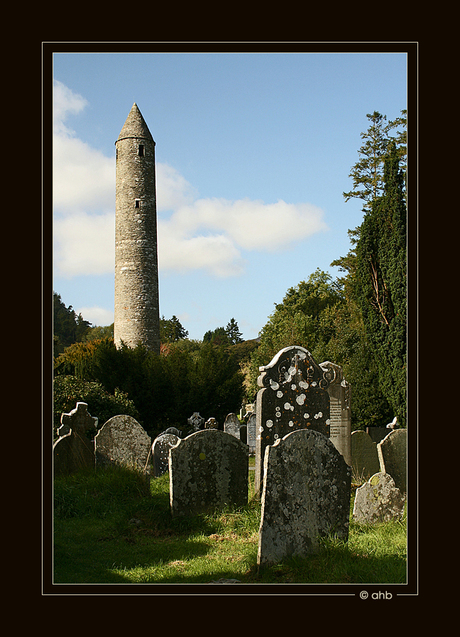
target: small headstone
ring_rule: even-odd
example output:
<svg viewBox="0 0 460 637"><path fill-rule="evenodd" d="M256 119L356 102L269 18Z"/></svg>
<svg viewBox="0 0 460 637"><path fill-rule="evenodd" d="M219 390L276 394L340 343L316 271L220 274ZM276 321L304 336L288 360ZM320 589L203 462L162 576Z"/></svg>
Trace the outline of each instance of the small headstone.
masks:
<svg viewBox="0 0 460 637"><path fill-rule="evenodd" d="M351 448L351 415L350 396L351 392L349 383L344 379L342 367L333 363L327 361L320 364L320 367L324 370L329 381L327 390L330 398L330 438L334 445L343 456L348 465L352 465Z"/></svg>
<svg viewBox="0 0 460 637"><path fill-rule="evenodd" d="M170 503L172 516L192 515L217 510L227 505L241 506L247 504L248 492L248 447L235 437L225 432L213 429L196 432L181 440L177 446L171 448L169 454L170 488Z"/></svg>
<svg viewBox="0 0 460 637"><path fill-rule="evenodd" d="M403 517L404 509L405 497L396 486L394 481L389 474L379 472L374 475L364 484L356 490L353 512L353 518L358 522L372 524L378 522L386 522L392 520L399 520Z"/></svg>
<svg viewBox="0 0 460 637"><path fill-rule="evenodd" d="M390 432L377 446L380 467L380 471L391 475L396 485L402 493L406 493L406 467L407 445L407 429L396 429Z"/></svg>
<svg viewBox="0 0 460 637"><path fill-rule="evenodd" d="M87 436L95 433L97 427L98 419L91 416L87 409L88 405L83 402L77 402L76 407L70 412L61 415L61 426L58 430L59 437L53 445L53 454L54 474L57 475L73 473L81 468L90 467L94 468L95 464L94 442Z"/></svg>
<svg viewBox="0 0 460 637"><path fill-rule="evenodd" d="M377 450L377 446L366 432L361 430L352 431L351 438L351 449L353 473L359 479L367 479L371 476L380 471L380 467Z"/></svg>
<svg viewBox="0 0 460 637"><path fill-rule="evenodd" d="M259 565L277 562L288 556L305 556L319 550L319 537L333 536L348 541L351 476L351 469L329 439L317 431L304 429L295 431L266 448L261 518L257 561Z"/></svg>
<svg viewBox="0 0 460 637"><path fill-rule="evenodd" d="M152 445L153 472L155 477L159 477L169 471L169 451L171 447L176 445L180 440L179 436L169 433L165 433L158 436L154 441Z"/></svg>
<svg viewBox="0 0 460 637"><path fill-rule="evenodd" d="M151 450L152 442L150 437L139 423L132 417L128 415L118 415L109 419L102 427L95 438L96 465L111 464L115 464L144 470L147 464Z"/></svg>
<svg viewBox="0 0 460 637"><path fill-rule="evenodd" d="M187 421L189 425L195 432L202 429L204 425L205 421L205 419L198 413L200 412L194 412L191 417L187 419Z"/></svg>
<svg viewBox="0 0 460 637"><path fill-rule="evenodd" d="M263 388L257 393L256 414L256 434L255 491L259 493L262 486L265 448L269 445L273 445L277 440L298 429L310 429L321 432L328 437L330 432L330 402L327 390L329 383L325 371L317 364L308 350L299 346L291 346L280 350L268 365L259 368L261 374L258 378L258 385Z"/></svg>
<svg viewBox="0 0 460 637"><path fill-rule="evenodd" d="M237 417L234 413L229 413L226 417L224 424L224 431L237 438L240 439L240 430L241 424Z"/></svg>
<svg viewBox="0 0 460 637"><path fill-rule="evenodd" d="M252 413L249 417L247 423L247 443L249 447L249 451L252 455L255 453L256 441L256 414Z"/></svg>
<svg viewBox="0 0 460 637"><path fill-rule="evenodd" d="M204 426L206 430L207 429L218 429L218 423L217 421L213 416L206 421Z"/></svg>

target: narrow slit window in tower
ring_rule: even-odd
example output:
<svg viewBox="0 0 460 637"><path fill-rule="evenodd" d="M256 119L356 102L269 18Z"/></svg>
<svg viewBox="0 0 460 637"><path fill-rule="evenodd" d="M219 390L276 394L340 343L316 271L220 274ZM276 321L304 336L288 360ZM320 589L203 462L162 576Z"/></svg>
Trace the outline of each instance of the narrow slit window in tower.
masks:
<svg viewBox="0 0 460 637"><path fill-rule="evenodd" d="M144 145L139 145L138 154L141 157L145 156L144 155Z"/></svg>
<svg viewBox="0 0 460 637"><path fill-rule="evenodd" d="M140 208L140 201L139 199L135 199L135 208Z"/></svg>

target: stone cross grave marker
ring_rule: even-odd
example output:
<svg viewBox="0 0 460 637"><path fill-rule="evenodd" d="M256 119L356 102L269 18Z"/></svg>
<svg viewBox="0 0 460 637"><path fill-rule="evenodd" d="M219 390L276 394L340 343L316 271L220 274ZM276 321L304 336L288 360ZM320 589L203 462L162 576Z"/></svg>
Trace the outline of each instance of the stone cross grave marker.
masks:
<svg viewBox="0 0 460 637"><path fill-rule="evenodd" d="M329 383L326 373L315 361L309 351L299 346L290 346L279 351L268 365L259 368L261 373L258 379L258 384L262 389L258 390L256 408L256 435L255 491L259 493L262 487L264 454L267 446L272 445L280 438L298 429L310 429L318 431L328 437L330 430L330 402L327 390Z"/></svg>
<svg viewBox="0 0 460 637"><path fill-rule="evenodd" d="M380 471L380 467L377 450L377 446L366 432L361 430L352 431L351 438L351 446L352 464L354 475L358 478L363 478L366 480L371 476Z"/></svg>
<svg viewBox="0 0 460 637"><path fill-rule="evenodd" d="M238 439L225 432L213 429L194 432L169 450L170 492L170 505L173 516L193 515L213 511L228 505L241 506L247 504L248 492L248 447Z"/></svg>
<svg viewBox="0 0 460 637"><path fill-rule="evenodd" d="M351 448L351 425L350 386L343 376L343 369L338 365L327 361L320 364L320 367L324 370L329 382L327 390L329 395L330 403L330 438L334 445L343 456L348 465L352 465Z"/></svg>
<svg viewBox="0 0 460 637"><path fill-rule="evenodd" d="M265 468L263 486L257 563L261 565L278 562L288 556L305 556L319 550L319 538L333 535L344 541L348 540L351 478L351 469L330 440L323 434L310 429L298 429L266 447L264 464Z"/></svg>
<svg viewBox="0 0 460 637"><path fill-rule="evenodd" d="M194 412L191 417L187 419L188 424L192 427L193 431L195 432L203 428L205 420L199 413L200 412Z"/></svg>
<svg viewBox="0 0 460 637"><path fill-rule="evenodd" d="M377 446L378 455L380 466L380 471L391 475L396 485L402 493L406 493L407 489L406 480L407 444L407 429L396 429L387 435Z"/></svg>
<svg viewBox="0 0 460 637"><path fill-rule="evenodd" d="M96 465L115 464L145 470L150 454L152 443L151 439L141 425L132 417L128 415L118 415L109 419L102 427L95 438Z"/></svg>
<svg viewBox="0 0 460 637"><path fill-rule="evenodd" d="M170 448L176 445L181 440L176 434L164 433L156 437L152 445L153 472L155 477L159 477L169 471L169 452Z"/></svg>
<svg viewBox="0 0 460 637"><path fill-rule="evenodd" d="M226 417L224 424L224 431L237 438L240 439L240 430L241 424L237 417L235 413L229 413Z"/></svg>
<svg viewBox="0 0 460 637"><path fill-rule="evenodd" d="M359 522L372 524L378 522L384 522L392 520L399 520L403 517L404 509L405 497L396 486L392 477L388 474L378 472L371 477L367 482L357 489L355 499L353 511L353 519Z"/></svg>
<svg viewBox="0 0 460 637"><path fill-rule="evenodd" d="M81 402L77 402L75 408L68 413L61 414L61 426L58 430L59 437L53 445L53 453L54 471L55 475L75 473L78 469L85 467L95 467L94 442L88 438L87 433L94 434L97 429L98 419L89 413L87 403Z"/></svg>

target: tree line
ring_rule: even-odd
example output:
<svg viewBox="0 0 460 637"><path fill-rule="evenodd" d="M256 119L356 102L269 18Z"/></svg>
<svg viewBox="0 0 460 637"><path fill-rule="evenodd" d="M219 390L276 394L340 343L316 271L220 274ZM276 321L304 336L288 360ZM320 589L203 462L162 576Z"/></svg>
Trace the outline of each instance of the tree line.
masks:
<svg viewBox="0 0 460 637"><path fill-rule="evenodd" d="M100 393L99 409L134 415L150 434L172 425L184 430L187 418L196 410L206 417L214 416L222 424L226 414L232 411L238 412L242 401L255 399L259 366L266 365L281 348L291 345L305 346L318 362L329 360L342 366L352 390L352 428L386 424L396 415L401 426L406 426L406 257L407 213L406 174L407 170L406 111L389 123L384 115L375 111L367 116L371 126L361 136L363 143L358 152L360 160L351 168L352 190L343 194L345 202L354 197L362 201L363 220L360 226L349 231L351 247L347 255L338 258L330 264L339 268L340 275L336 278L318 269L286 292L283 302L276 305L256 340L244 342L234 317L226 326L207 332L201 341L192 341L176 316L160 321L161 352L159 357L141 347L116 349L113 343L113 326L94 328L55 294L55 425L61 411L75 406L75 395Z"/></svg>

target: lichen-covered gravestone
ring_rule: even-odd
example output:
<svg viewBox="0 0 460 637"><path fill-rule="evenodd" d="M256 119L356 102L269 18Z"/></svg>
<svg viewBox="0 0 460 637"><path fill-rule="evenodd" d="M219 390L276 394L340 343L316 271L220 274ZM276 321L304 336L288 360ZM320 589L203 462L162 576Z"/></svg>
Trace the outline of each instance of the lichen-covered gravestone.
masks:
<svg viewBox="0 0 460 637"><path fill-rule="evenodd" d="M247 504L248 490L248 447L238 439L225 432L214 429L195 432L179 442L177 446L171 448L169 454L170 488L170 503L172 516L192 515L217 510L227 505L241 506Z"/></svg>
<svg viewBox="0 0 460 637"><path fill-rule="evenodd" d="M144 470L147 464L152 444L151 439L141 425L132 417L128 415L118 415L109 419L102 427L95 438L96 465L113 464Z"/></svg>
<svg viewBox="0 0 460 637"><path fill-rule="evenodd" d="M333 444L325 435L315 430L296 430L266 448L264 463L265 467L262 497L261 519L257 563L261 565L277 562L288 556L305 556L319 549L319 538L333 535L344 541L348 540L351 478L351 469Z"/></svg>
<svg viewBox="0 0 460 637"><path fill-rule="evenodd" d="M224 431L237 438L240 439L240 430L241 424L237 417L235 413L229 413L226 417L224 424Z"/></svg>
<svg viewBox="0 0 460 637"><path fill-rule="evenodd" d="M170 448L176 445L180 440L179 436L169 433L163 433L154 440L152 447L152 453L154 473L154 477L159 477L169 470L169 452Z"/></svg>
<svg viewBox="0 0 460 637"><path fill-rule="evenodd" d="M68 413L61 414L61 426L58 430L59 438L53 445L53 451L54 471L55 475L75 473L78 469L86 467L95 467L94 442L88 438L88 434L91 436L96 432L98 420L96 417L92 417L88 410L88 405L83 402L77 402L75 408Z"/></svg>
<svg viewBox="0 0 460 637"><path fill-rule="evenodd" d="M403 517L404 509L405 497L396 486L394 481L389 474L378 472L370 478L370 480L357 489L355 499L353 511L353 517L357 522L366 523L386 522L392 520L399 520Z"/></svg>
<svg viewBox="0 0 460 637"><path fill-rule="evenodd" d="M328 437L330 432L330 403L327 389L329 382L325 371L317 364L308 350L299 346L291 346L280 350L268 365L259 368L261 373L258 379L258 384L261 388L257 395L256 418L256 435L255 491L260 492L263 480L263 468L265 449L268 445L273 445L277 440L298 429L309 429L317 431Z"/></svg>
<svg viewBox="0 0 460 637"><path fill-rule="evenodd" d="M407 444L407 429L397 429L388 434L377 446L378 455L380 466L380 471L391 475L396 485L402 493L406 493L406 466Z"/></svg>
<svg viewBox="0 0 460 637"><path fill-rule="evenodd" d="M360 430L352 431L351 438L351 446L352 464L354 475L359 479L363 478L366 480L371 476L380 471L380 465L377 450L377 445L365 431Z"/></svg>

